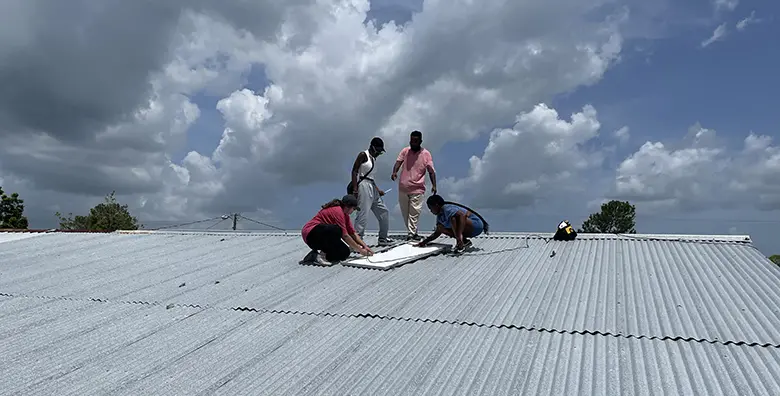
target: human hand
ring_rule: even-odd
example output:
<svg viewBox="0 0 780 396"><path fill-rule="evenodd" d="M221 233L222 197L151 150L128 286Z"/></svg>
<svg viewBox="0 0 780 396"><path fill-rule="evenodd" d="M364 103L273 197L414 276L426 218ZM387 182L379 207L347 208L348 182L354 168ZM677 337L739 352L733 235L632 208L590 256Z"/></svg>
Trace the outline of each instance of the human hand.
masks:
<svg viewBox="0 0 780 396"><path fill-rule="evenodd" d="M395 181L396 180L398 176L397 177L397 173L392 173L391 178L392 181Z"/></svg>
<svg viewBox="0 0 780 396"><path fill-rule="evenodd" d="M459 250L460 250L464 249L465 245L462 239L459 238L457 241L456 245L456 249Z"/></svg>
<svg viewBox="0 0 780 396"><path fill-rule="evenodd" d="M426 246L428 242L424 240L416 244L413 245L416 247L424 247Z"/></svg>
<svg viewBox="0 0 780 396"><path fill-rule="evenodd" d="M435 195L437 194L437 188L436 186L432 186L432 194Z"/></svg>
<svg viewBox="0 0 780 396"><path fill-rule="evenodd" d="M379 191L378 189L378 192L380 196L384 196L385 195L385 191L384 191L380 189Z"/></svg>
<svg viewBox="0 0 780 396"><path fill-rule="evenodd" d="M361 255L366 256L371 256L375 253L369 248L362 248L360 252Z"/></svg>

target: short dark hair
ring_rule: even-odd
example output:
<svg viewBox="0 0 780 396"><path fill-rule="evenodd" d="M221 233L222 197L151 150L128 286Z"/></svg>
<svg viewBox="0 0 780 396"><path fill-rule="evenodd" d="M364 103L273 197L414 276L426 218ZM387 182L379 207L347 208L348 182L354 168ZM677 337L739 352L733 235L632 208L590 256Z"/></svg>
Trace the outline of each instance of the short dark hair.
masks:
<svg viewBox="0 0 780 396"><path fill-rule="evenodd" d="M422 132L418 131L419 130L415 130L411 132L410 137L417 137L421 139L422 139Z"/></svg>

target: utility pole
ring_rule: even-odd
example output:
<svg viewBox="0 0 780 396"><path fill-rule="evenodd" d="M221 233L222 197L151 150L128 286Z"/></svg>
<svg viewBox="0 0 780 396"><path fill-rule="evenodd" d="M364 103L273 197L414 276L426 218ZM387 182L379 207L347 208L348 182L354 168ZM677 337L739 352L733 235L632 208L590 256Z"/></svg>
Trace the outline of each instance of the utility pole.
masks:
<svg viewBox="0 0 780 396"><path fill-rule="evenodd" d="M237 221L238 213L234 213L233 216L233 224L232 229L235 231L237 227Z"/></svg>

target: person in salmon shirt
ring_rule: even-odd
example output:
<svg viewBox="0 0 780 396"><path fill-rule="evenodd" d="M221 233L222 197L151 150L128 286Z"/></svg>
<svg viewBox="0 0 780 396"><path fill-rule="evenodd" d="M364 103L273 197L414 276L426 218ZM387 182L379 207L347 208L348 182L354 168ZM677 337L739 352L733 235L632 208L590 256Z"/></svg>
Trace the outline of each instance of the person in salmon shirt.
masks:
<svg viewBox="0 0 780 396"><path fill-rule="evenodd" d="M432 194L437 194L436 175L431 153L426 149L422 147L422 132L415 130L410 133L410 145L401 151L394 166L391 178L394 182L398 178L398 194L399 204L407 231L407 241L418 241L422 239L419 235L417 226L422 209L424 195L426 191L425 174L429 174L432 185ZM398 176L398 170L401 170L400 180Z"/></svg>
<svg viewBox="0 0 780 396"><path fill-rule="evenodd" d="M302 227L302 236L304 241L311 250L301 262L312 263L328 266L348 258L350 254L350 247L364 256L370 256L374 253L355 232L350 216L355 210L360 210L357 198L352 195L345 195L341 200L335 199L323 205L316 215Z"/></svg>

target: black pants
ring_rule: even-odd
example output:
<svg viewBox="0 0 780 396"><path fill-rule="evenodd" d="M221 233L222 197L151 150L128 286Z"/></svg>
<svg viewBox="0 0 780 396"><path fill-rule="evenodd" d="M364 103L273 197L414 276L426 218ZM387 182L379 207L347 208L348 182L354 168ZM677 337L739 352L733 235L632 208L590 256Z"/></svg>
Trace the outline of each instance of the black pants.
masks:
<svg viewBox="0 0 780 396"><path fill-rule="evenodd" d="M306 242L309 247L314 250L321 250L325 255L327 260L333 262L345 260L350 254L350 248L341 240L342 230L338 225L328 224L321 224L314 227L308 234Z"/></svg>

